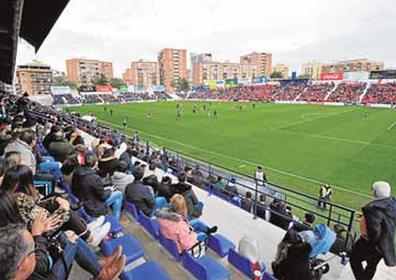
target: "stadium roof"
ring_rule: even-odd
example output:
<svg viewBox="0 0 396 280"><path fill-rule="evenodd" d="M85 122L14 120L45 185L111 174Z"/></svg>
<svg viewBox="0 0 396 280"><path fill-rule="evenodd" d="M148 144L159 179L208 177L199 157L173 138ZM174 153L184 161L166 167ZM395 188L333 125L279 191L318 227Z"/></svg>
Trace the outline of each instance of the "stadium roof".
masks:
<svg viewBox="0 0 396 280"><path fill-rule="evenodd" d="M15 67L18 38L19 36L23 38L34 47L37 52L40 47L69 1L70 0L0 0L0 81L10 84L12 83Z"/></svg>

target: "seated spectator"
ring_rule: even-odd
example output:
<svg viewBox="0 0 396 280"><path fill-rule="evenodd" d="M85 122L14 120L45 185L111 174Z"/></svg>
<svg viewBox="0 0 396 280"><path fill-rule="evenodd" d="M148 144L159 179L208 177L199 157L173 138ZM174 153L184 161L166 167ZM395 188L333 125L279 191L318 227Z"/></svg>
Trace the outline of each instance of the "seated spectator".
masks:
<svg viewBox="0 0 396 280"><path fill-rule="evenodd" d="M198 187L202 187L204 182L204 177L200 169L199 165L195 165L197 166L191 171L192 183Z"/></svg>
<svg viewBox="0 0 396 280"><path fill-rule="evenodd" d="M286 209L286 208L285 204L278 200L274 200L272 204L271 202L270 209L271 213L270 218L270 222L275 225L285 230L288 230L289 228L290 221L292 220L292 216L290 214Z"/></svg>
<svg viewBox="0 0 396 280"><path fill-rule="evenodd" d="M22 164L26 165L31 169L33 174L35 174L37 165L36 158L33 152L33 149L36 144L36 137L33 131L29 130L24 132L20 134L14 134L14 141L8 144L5 149L5 153L12 152L19 152L22 158Z"/></svg>
<svg viewBox="0 0 396 280"><path fill-rule="evenodd" d="M0 261L2 265L0 267L0 275L2 275L2 279L6 280L21 279L21 280L28 279L34 271L37 265L37 259L35 249L40 247L34 240L30 232L21 224L8 224L8 225L0 228Z"/></svg>
<svg viewBox="0 0 396 280"><path fill-rule="evenodd" d="M309 255L310 255L312 249L310 244L302 241L297 232L293 230L289 230L279 245L275 260L272 264L272 268L274 275L277 279L284 280L298 280L300 279L309 280L313 279L310 269Z"/></svg>
<svg viewBox="0 0 396 280"><path fill-rule="evenodd" d="M169 202L172 196L173 196L172 185L172 179L168 176L164 176L162 179L161 183L158 187L156 191L158 192L158 196L164 197L168 202Z"/></svg>
<svg viewBox="0 0 396 280"><path fill-rule="evenodd" d="M126 143L126 150L120 155L119 160L122 161L126 162L127 166L128 166L128 170L131 172L133 172L132 154L133 152L133 142L132 140L128 140Z"/></svg>
<svg viewBox="0 0 396 280"><path fill-rule="evenodd" d="M114 279L121 273L125 263L125 256L121 256L122 248L118 247L112 255L102 260L99 259L86 243L70 231L60 235L57 239L64 250L66 245L71 242L75 243L76 249L75 254L68 254L68 251L63 251L63 256L56 253L50 249L50 243L44 235L56 225L54 220L47 218L43 212L38 212L29 231L24 225L17 208L13 199L5 193L0 193L0 260L2 264L0 271L1 279L30 279L34 280L47 279L66 279L66 271L59 270L55 272L51 271L51 266L60 261L69 263L75 261L86 271L96 278L96 280L107 280ZM26 250L30 248L26 254L22 254L20 250ZM30 244L28 247L26 243Z"/></svg>
<svg viewBox="0 0 396 280"><path fill-rule="evenodd" d="M266 195L262 194L259 197L259 202L257 203L257 207L256 214L257 216L265 220L266 220L267 208L268 207L266 201L267 198Z"/></svg>
<svg viewBox="0 0 396 280"><path fill-rule="evenodd" d="M231 178L227 185L226 184L225 189L227 193L232 195L234 196L238 196L239 194L238 195L238 190L236 186L236 182L235 178Z"/></svg>
<svg viewBox="0 0 396 280"><path fill-rule="evenodd" d="M112 176L115 171L116 171L119 161L114 155L114 150L111 148L107 148L109 149L105 149L103 154L99 159L98 169L99 168L98 174L103 178L107 177L108 176Z"/></svg>
<svg viewBox="0 0 396 280"><path fill-rule="evenodd" d="M298 232L309 230L312 230L313 224L316 218L314 214L309 212L308 212L303 216L305 216L305 220L302 222L293 222L293 229Z"/></svg>
<svg viewBox="0 0 396 280"><path fill-rule="evenodd" d="M172 197L169 208L165 208L159 209L156 213L160 227L160 231L163 236L171 240L175 241L179 253L181 254L185 251L189 250L199 243L199 242L207 239L207 235L213 233L217 231L217 227L208 228L200 223L198 228L203 231L197 233L193 226L189 224L188 220L186 219L187 215L187 211L186 202L183 196L179 194L177 194Z"/></svg>
<svg viewBox="0 0 396 280"><path fill-rule="evenodd" d="M220 192L224 192L225 188L225 184L221 181L224 179L220 176L218 176L216 181L213 185L213 189L216 191Z"/></svg>
<svg viewBox="0 0 396 280"><path fill-rule="evenodd" d="M33 185L33 176L30 169L27 166L21 165L6 171L0 190L11 194L14 198L22 219L30 229L36 216L40 211L44 212L45 216L57 220L57 226L53 229L71 230L96 247L110 230L110 224L108 223L103 224L104 220L104 216L100 218L101 223L94 223L95 231L91 233L90 227L81 222L80 218L74 211L70 209L70 203L61 197L56 196L40 199L37 191Z"/></svg>
<svg viewBox="0 0 396 280"><path fill-rule="evenodd" d="M186 175L185 173L181 173L178 177L178 181L180 181L176 184L172 185L172 189L173 193L177 194L181 194L185 197L187 207L188 217L192 218L197 218L201 216L202 214L202 210L203 206L202 202L199 202L199 201L190 185L186 183Z"/></svg>
<svg viewBox="0 0 396 280"><path fill-rule="evenodd" d="M141 165L135 169L133 174L136 181L127 185L125 191L125 199L135 205L138 211L142 211L145 215L150 216L152 215L155 205L155 201L153 192L150 187L144 184L142 180L144 173L144 169Z"/></svg>
<svg viewBox="0 0 396 280"><path fill-rule="evenodd" d="M118 165L116 170L111 177L111 183L115 186L117 190L122 191L120 192L125 193L126 186L134 181L134 177L132 174L128 174L127 172L128 170L128 166L126 162L124 161L120 161L119 160Z"/></svg>
<svg viewBox="0 0 396 280"><path fill-rule="evenodd" d="M62 131L61 127L57 126L53 125L55 126L52 126L49 133L45 136L43 141L43 145L47 151L48 151L50 143L54 140L55 134Z"/></svg>
<svg viewBox="0 0 396 280"><path fill-rule="evenodd" d="M0 156L3 156L4 154L5 147L12 141L12 138L9 130L7 126L7 123L5 119L0 119Z"/></svg>
<svg viewBox="0 0 396 280"><path fill-rule="evenodd" d="M48 153L52 156L53 156L55 160L60 162L64 162L68 155L73 152L73 145L68 142L64 136L63 132L62 130L55 133L51 142L48 147Z"/></svg>
<svg viewBox="0 0 396 280"><path fill-rule="evenodd" d="M252 195L252 193L250 192L246 192L246 196L245 199L242 200L242 203L241 208L245 210L246 211L251 212L253 204Z"/></svg>
<svg viewBox="0 0 396 280"><path fill-rule="evenodd" d="M95 217L98 217L102 215L106 215L108 211L108 206L112 206L113 210L113 214L118 220L120 219L123 195L119 190L118 192L114 186L105 188L100 176L96 173L95 168L97 164L97 157L93 154L86 154L84 162L86 163L82 166L79 166L74 172L72 180L72 190L78 199L82 202L87 213Z"/></svg>

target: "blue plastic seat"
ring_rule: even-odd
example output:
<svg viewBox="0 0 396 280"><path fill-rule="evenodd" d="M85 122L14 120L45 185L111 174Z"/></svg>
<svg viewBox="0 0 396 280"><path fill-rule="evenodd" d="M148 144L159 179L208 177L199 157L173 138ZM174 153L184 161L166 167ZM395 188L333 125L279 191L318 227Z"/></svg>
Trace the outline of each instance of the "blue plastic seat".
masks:
<svg viewBox="0 0 396 280"><path fill-rule="evenodd" d="M154 239L158 240L159 238L159 225L158 220L154 217L150 217L146 216L143 212L140 212L140 217L139 221L142 226L147 230Z"/></svg>
<svg viewBox="0 0 396 280"><path fill-rule="evenodd" d="M172 240L166 238L162 235L160 231L159 232L159 240L161 245L174 257L176 261L180 261L182 256L179 254L176 243Z"/></svg>
<svg viewBox="0 0 396 280"><path fill-rule="evenodd" d="M264 272L263 275L263 276L262 280L277 280L276 278L269 273L268 272Z"/></svg>
<svg viewBox="0 0 396 280"><path fill-rule="evenodd" d="M198 259L193 258L189 253L185 253L183 261L183 266L194 275L197 279L202 280L220 280L229 279L230 273L224 266L219 263L213 258L205 255Z"/></svg>
<svg viewBox="0 0 396 280"><path fill-rule="evenodd" d="M133 203L126 201L124 201L124 207L132 216L136 221L139 221L139 214L136 207Z"/></svg>
<svg viewBox="0 0 396 280"><path fill-rule="evenodd" d="M254 275L252 267L250 260L240 254L233 249L231 249L228 254L228 262L230 263L236 268L251 279L253 279Z"/></svg>
<svg viewBox="0 0 396 280"><path fill-rule="evenodd" d="M144 256L144 250L140 242L136 239L130 235L127 234L122 236L115 239L105 240L102 241L102 251L105 256L109 256L113 254L116 249L119 245L123 248L122 252L126 257L126 263L129 264L136 260Z"/></svg>
<svg viewBox="0 0 396 280"><path fill-rule="evenodd" d="M235 249L235 244L231 241L222 235L220 234L217 234L213 235L209 235L208 244L209 248L216 252L219 256L224 257L229 254L230 249Z"/></svg>
<svg viewBox="0 0 396 280"><path fill-rule="evenodd" d="M148 261L133 269L122 273L121 276L121 280L137 280L141 279L150 280L169 280L171 279L166 273L163 268L154 261Z"/></svg>

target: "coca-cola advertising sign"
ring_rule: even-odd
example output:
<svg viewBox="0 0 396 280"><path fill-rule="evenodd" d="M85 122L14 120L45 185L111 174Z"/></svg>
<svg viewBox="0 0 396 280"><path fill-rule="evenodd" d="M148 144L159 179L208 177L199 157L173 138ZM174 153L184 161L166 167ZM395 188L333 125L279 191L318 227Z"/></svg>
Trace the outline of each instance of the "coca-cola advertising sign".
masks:
<svg viewBox="0 0 396 280"><path fill-rule="evenodd" d="M322 72L320 75L320 80L343 80L343 77L344 73L342 72Z"/></svg>

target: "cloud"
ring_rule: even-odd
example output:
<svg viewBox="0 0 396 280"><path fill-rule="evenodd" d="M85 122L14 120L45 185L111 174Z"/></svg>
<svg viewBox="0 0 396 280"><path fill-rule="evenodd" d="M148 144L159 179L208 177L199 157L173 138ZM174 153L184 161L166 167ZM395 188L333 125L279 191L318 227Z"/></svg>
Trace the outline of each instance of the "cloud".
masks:
<svg viewBox="0 0 396 280"><path fill-rule="evenodd" d="M328 61L364 57L385 61L389 66L396 65L396 55L393 50L396 40L394 33L396 29L396 4L391 0L302 0L298 1L290 0L267 1L259 0L200 0L194 1L172 0L72 0L61 16L37 55L32 55L32 50L22 44L18 57L18 62L25 62L35 57L61 70L65 70L65 60L72 57L86 57L113 61L116 76L120 76L131 61L141 58L156 60L158 51L165 47L186 48L190 52L213 52L215 60L225 60L238 61L241 55L254 51L268 51L273 53L274 63L280 62L288 64L294 69L298 70L301 64L309 60L317 59Z"/></svg>

